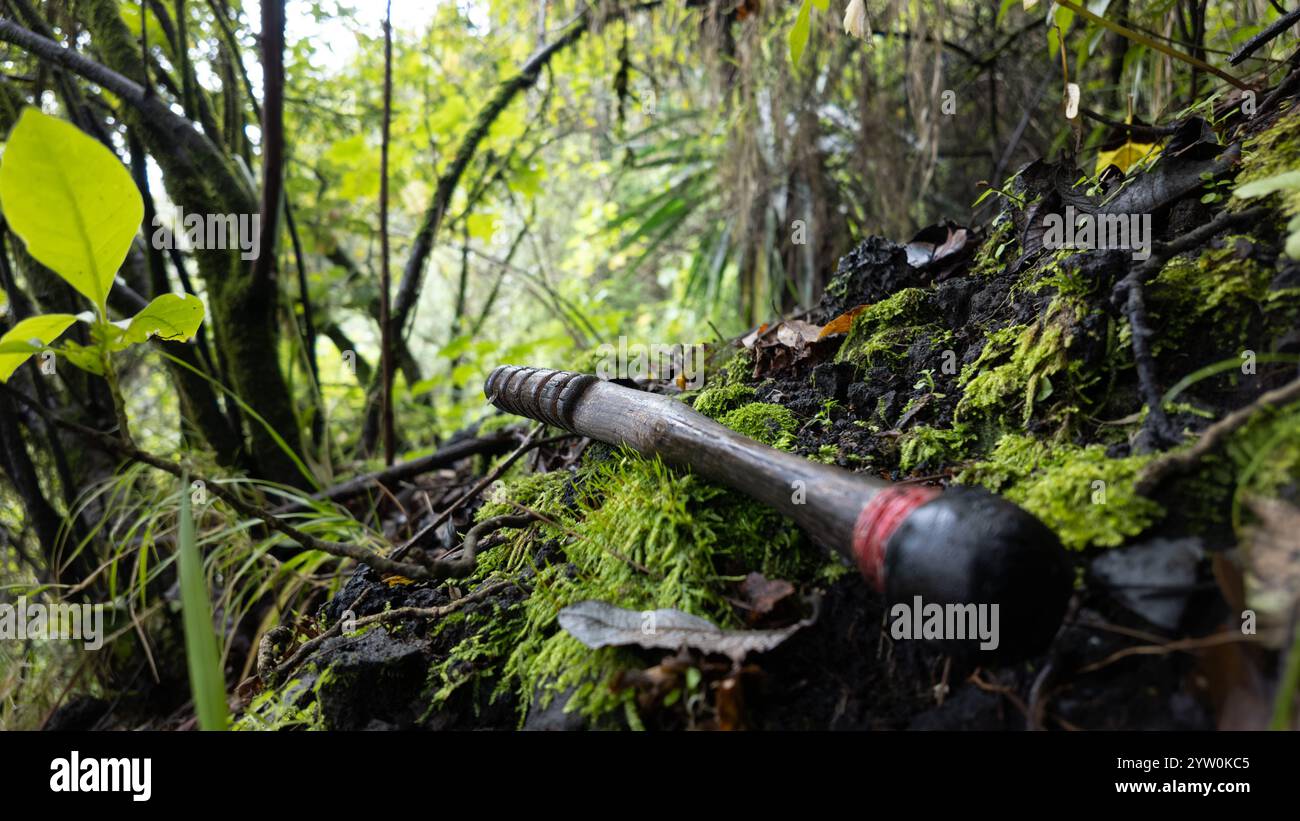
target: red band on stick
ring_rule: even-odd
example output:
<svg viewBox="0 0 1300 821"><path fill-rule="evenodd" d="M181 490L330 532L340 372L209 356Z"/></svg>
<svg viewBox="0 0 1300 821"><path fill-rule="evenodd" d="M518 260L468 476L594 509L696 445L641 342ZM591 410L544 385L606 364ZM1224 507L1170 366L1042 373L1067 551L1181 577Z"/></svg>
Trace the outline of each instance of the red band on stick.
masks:
<svg viewBox="0 0 1300 821"><path fill-rule="evenodd" d="M854 529L853 552L863 576L880 592L884 589L884 565L887 542L904 519L914 510L939 495L939 489L921 486L895 486L880 491L864 506L859 515Z"/></svg>

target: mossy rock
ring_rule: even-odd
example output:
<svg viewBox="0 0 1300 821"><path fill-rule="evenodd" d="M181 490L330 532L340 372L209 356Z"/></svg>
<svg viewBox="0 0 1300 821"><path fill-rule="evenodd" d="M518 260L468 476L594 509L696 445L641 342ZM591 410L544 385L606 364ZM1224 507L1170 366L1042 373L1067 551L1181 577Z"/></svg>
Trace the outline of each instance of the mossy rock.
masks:
<svg viewBox="0 0 1300 821"><path fill-rule="evenodd" d="M1139 534L1163 517L1162 506L1136 492L1134 484L1139 472L1152 457L1110 458L1102 445L1051 445L1031 436L1007 434L994 447L988 459L963 471L958 481L968 484L979 484L1004 495L1044 521L1057 533L1065 547L1078 550L1090 547L1114 547Z"/></svg>
<svg viewBox="0 0 1300 821"><path fill-rule="evenodd" d="M862 310L854 319L848 335L837 354L836 361L851 363L862 370L875 366L897 364L906 358L908 348L920 336L942 331L933 304L933 291L918 288L907 288Z"/></svg>

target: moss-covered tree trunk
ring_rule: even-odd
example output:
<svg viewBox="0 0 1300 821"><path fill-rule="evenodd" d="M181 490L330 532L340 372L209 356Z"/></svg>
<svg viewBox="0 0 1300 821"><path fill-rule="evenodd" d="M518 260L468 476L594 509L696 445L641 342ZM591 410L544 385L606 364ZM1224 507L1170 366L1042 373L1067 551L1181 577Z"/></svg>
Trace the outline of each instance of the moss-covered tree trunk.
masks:
<svg viewBox="0 0 1300 821"><path fill-rule="evenodd" d="M237 249L204 249L194 255L207 289L214 343L227 364L233 391L262 419L247 419L248 453L259 475L272 481L301 486L307 481L268 427L296 454L301 450L299 427L288 388L280 366L276 279L253 282L250 265ZM165 186L172 201L191 214L255 214L259 211L256 196L230 159L206 136L181 146L167 124L154 122L125 105L121 113L127 124L142 139L163 170ZM146 82L137 41L124 23L113 0L85 0L93 45L106 65L143 86Z"/></svg>

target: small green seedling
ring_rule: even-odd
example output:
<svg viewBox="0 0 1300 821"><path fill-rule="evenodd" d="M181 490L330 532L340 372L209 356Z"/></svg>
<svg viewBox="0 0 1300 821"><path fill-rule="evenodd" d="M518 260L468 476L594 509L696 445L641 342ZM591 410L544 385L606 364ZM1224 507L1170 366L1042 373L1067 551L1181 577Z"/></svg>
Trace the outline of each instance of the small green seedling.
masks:
<svg viewBox="0 0 1300 821"><path fill-rule="evenodd" d="M0 209L13 232L25 243L29 254L89 300L94 309L80 314L46 314L24 318L0 338L0 382L6 382L21 364L38 352L51 349L79 368L104 376L111 389L122 435L128 436L122 397L110 355L154 337L176 341L192 339L204 317L203 303L193 295L161 294L132 317L115 322L108 319L108 294L143 220L143 199L133 180L114 153L70 124L28 106L10 133L0 168ZM68 341L56 349L53 344L76 320L89 324L91 344L84 346Z"/></svg>

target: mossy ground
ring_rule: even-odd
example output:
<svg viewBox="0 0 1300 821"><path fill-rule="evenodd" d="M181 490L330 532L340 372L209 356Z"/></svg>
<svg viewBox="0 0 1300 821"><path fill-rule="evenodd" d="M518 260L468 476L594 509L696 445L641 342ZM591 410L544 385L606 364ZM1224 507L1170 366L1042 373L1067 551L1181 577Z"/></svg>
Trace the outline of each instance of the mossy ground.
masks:
<svg viewBox="0 0 1300 821"><path fill-rule="evenodd" d="M908 265L899 247L873 238L847 256L813 319L822 322L866 302L834 358L758 376L746 350L714 351L704 390L681 397L700 411L755 439L815 459L893 479L925 477L980 484L1017 502L1055 529L1077 563L1153 534L1202 536L1211 549L1231 547L1250 518L1244 501L1252 495L1300 496L1300 403L1264 412L1230 436L1222 448L1152 499L1136 493L1135 480L1154 457L1134 452L1131 442L1143 421L1126 321L1109 302L1110 289L1130 264L1126 254L1083 251L1027 254L1016 202L994 220L965 273L936 282ZM656 714L646 713L633 688L612 687L621 673L650 667L659 656L635 649L589 650L558 628L555 615L565 606L590 598L632 609L678 608L732 628L743 625L737 584L752 571L829 597L824 622L762 661L770 680L768 704L796 705L816 727L835 725L850 702L853 726L980 726L998 706L975 694L956 707L935 707L929 689L935 660L896 645L882 661L873 601L842 564L816 551L790 522L743 497L649 458L596 445L568 467L535 474L523 461L501 481L475 515L478 520L527 508L545 517L483 553L475 576L455 585L460 593L491 580L512 579L518 593L445 618L428 632L435 648L427 666L423 717L469 710L483 722L494 704L505 705L513 724L557 703L592 726L646 726L711 695L699 676ZM1245 351L1285 352L1300 309L1300 289L1290 287L1276 225L1264 224L1169 261L1147 288L1159 373L1164 388ZM1177 657L1123 669L1111 691L1104 687L1065 710L1082 726L1112 726L1135 690L1155 695L1143 707L1144 726L1196 726L1159 697L1181 688L1186 671ZM1263 365L1255 375L1223 370L1191 380L1165 410L1190 434L1287 378L1285 368ZM1300 163L1291 133L1273 128L1247 144L1245 174L1261 176ZM836 675L847 645L856 641L863 656L850 683ZM1083 654L1103 652L1111 646L1091 635L1060 640ZM801 722L756 710L754 726L792 726ZM878 680L885 665L902 664L912 678ZM878 709L859 690L877 687Z"/></svg>

